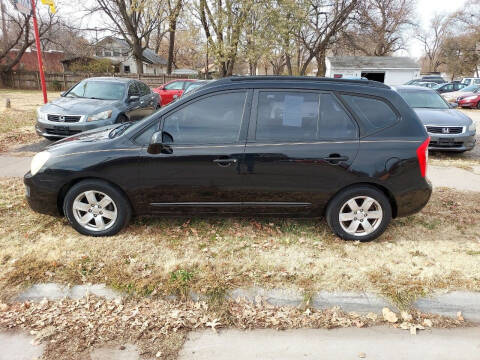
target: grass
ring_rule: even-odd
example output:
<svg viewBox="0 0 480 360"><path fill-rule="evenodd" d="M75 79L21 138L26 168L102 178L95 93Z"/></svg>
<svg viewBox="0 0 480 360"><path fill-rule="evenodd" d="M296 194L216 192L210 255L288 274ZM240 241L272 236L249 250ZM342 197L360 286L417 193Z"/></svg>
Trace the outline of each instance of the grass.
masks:
<svg viewBox="0 0 480 360"><path fill-rule="evenodd" d="M20 146L37 142L41 140L36 134L34 128L36 117L36 109L44 103L41 91L30 90L0 89L0 152L8 152ZM53 99L59 96L59 92L49 92L49 98ZM11 108L6 109L4 103L8 97L11 102Z"/></svg>
<svg viewBox="0 0 480 360"><path fill-rule="evenodd" d="M295 288L307 295L319 290L373 291L384 294L403 306L417 296L438 289L480 290L480 264L477 255L480 251L479 193L462 193L444 189L436 190L430 202L422 212L413 216L394 220L387 231L379 240L369 243L344 242L333 235L324 222L316 219L194 218L137 219L121 234L108 238L90 238L76 233L64 219L45 216L32 212L25 203L23 185L19 179L1 179L0 187L0 287L4 289L3 298L13 294L20 288L31 283L53 281L65 283L106 283L133 296L161 296L173 294L185 299L191 291L213 298L216 303L230 288L255 286Z"/></svg>

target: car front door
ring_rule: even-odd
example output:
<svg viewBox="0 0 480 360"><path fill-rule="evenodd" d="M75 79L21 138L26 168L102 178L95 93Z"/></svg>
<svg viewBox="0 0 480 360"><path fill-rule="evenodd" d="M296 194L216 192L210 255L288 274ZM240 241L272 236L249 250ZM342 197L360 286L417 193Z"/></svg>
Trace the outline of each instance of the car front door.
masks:
<svg viewBox="0 0 480 360"><path fill-rule="evenodd" d="M151 212L185 213L198 212L236 211L240 209L243 201L244 181L239 171L242 164L246 139L246 131L251 93L243 90L218 93L195 99L167 113L162 120L163 141L166 150L159 154L149 154L148 145L144 147L140 173L140 177L142 184L139 190L140 202ZM144 138L143 143L153 131Z"/></svg>
<svg viewBox="0 0 480 360"><path fill-rule="evenodd" d="M125 112L128 117L130 121L136 121L142 118L143 116L142 110L140 102L141 100L140 91L135 81L129 82L128 88L127 101L126 99L127 104L126 105L127 107Z"/></svg>
<svg viewBox="0 0 480 360"><path fill-rule="evenodd" d="M347 169L355 158L359 148L358 127L341 103L334 94L311 91L271 90L255 90L253 109L253 115L250 122L243 172L245 172L246 186L250 189L246 202L255 206L257 212L270 213L299 213L320 212L334 193L353 178Z"/></svg>
<svg viewBox="0 0 480 360"><path fill-rule="evenodd" d="M183 91L184 81L174 81L165 85L162 92L160 94L162 98L162 106L164 106L168 104L178 97L180 97Z"/></svg>

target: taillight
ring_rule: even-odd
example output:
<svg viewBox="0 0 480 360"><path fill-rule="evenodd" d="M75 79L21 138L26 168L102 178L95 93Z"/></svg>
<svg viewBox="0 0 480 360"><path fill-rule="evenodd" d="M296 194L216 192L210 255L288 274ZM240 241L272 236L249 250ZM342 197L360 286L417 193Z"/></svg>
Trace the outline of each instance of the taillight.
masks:
<svg viewBox="0 0 480 360"><path fill-rule="evenodd" d="M430 137L428 137L417 149L417 156L421 173L421 176L424 177L426 176L427 165L428 159L428 146L430 141Z"/></svg>

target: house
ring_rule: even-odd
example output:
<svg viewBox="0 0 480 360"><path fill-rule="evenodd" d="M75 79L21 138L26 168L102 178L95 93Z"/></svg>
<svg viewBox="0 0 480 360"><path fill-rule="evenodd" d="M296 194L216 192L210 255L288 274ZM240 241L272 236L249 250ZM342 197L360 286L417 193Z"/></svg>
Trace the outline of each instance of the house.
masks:
<svg viewBox="0 0 480 360"><path fill-rule="evenodd" d="M138 73L136 60L129 45L125 40L110 36L98 41L95 47L95 58L105 58L110 59L115 66L115 72L120 73L129 73L136 74ZM156 54L153 50L146 48L143 52L143 56L142 60L143 66L143 73L156 75L163 74L166 72L167 61L162 57Z"/></svg>
<svg viewBox="0 0 480 360"><path fill-rule="evenodd" d="M62 51L55 51L42 51L43 67L45 72L63 72L63 67L61 62L65 56ZM25 51L20 60L19 63L14 66L12 70L16 71L20 70L29 71L38 71L38 64L37 53L36 49L29 48ZM18 53L18 49L13 49L9 51L7 56L11 59L17 58ZM2 59L2 62L5 62L5 59Z"/></svg>
<svg viewBox="0 0 480 360"><path fill-rule="evenodd" d="M400 85L405 83L420 76L420 65L414 59L407 57L383 56L373 57L375 56L328 56L326 59L326 71L325 76L335 78L358 78L363 77L372 80L379 81L391 86Z"/></svg>

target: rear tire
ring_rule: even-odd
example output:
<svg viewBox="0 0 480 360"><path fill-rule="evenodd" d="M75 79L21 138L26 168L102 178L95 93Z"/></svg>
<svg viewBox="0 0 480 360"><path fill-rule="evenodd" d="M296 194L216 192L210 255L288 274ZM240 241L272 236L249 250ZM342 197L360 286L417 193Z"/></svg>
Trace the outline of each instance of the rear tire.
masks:
<svg viewBox="0 0 480 360"><path fill-rule="evenodd" d="M332 199L327 208L326 215L326 219L329 226L336 235L345 240L349 240L365 242L374 240L380 236L386 229L392 217L392 211L390 202L384 193L372 186L364 185L360 185L343 190Z"/></svg>
<svg viewBox="0 0 480 360"><path fill-rule="evenodd" d="M480 100L479 103L478 101L475 108L477 109L480 109ZM473 110L473 107L472 108Z"/></svg>
<svg viewBox="0 0 480 360"><path fill-rule="evenodd" d="M63 209L66 216L72 227L80 233L85 235L97 237L102 236L111 236L116 234L122 230L129 222L131 217L131 209L130 204L123 193L109 183L100 180L92 179L82 181L74 185L67 193L64 200Z"/></svg>

